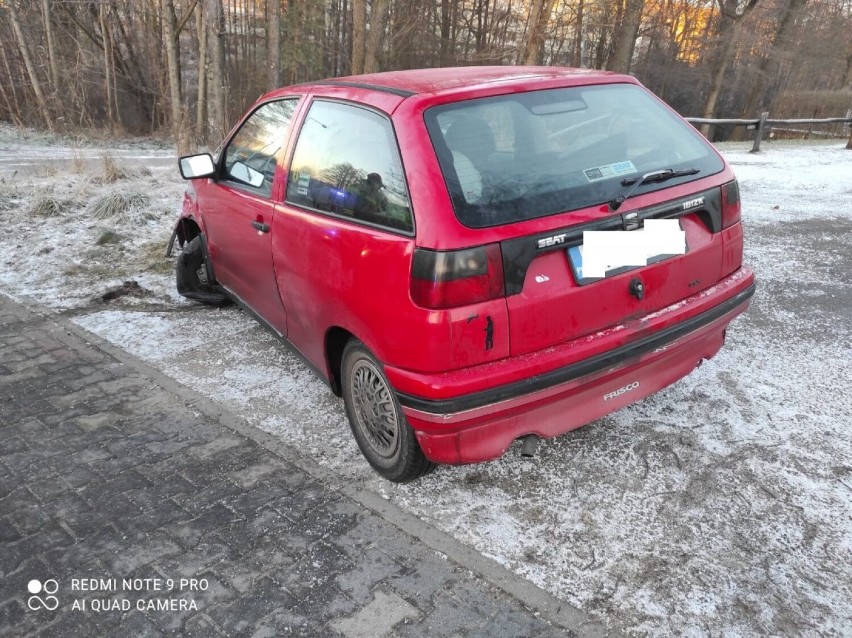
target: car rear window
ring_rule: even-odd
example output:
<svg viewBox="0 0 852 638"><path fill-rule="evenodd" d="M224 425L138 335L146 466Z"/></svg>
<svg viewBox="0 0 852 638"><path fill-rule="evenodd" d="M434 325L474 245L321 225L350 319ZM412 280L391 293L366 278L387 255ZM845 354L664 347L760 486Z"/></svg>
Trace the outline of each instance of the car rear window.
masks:
<svg viewBox="0 0 852 638"><path fill-rule="evenodd" d="M692 128L641 87L627 83L536 91L467 101L427 109L425 119L458 219L468 227L482 228L546 216L608 202L626 190L625 180L635 180L648 172L665 169L680 170L698 169L697 173L661 182L647 182L633 192L639 194L704 177L723 170L723 162L709 144Z"/></svg>

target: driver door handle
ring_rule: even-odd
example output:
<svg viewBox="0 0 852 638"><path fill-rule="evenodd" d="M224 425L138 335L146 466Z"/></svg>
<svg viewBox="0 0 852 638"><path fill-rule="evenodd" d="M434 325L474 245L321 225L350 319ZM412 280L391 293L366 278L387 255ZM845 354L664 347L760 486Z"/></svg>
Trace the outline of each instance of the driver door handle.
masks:
<svg viewBox="0 0 852 638"><path fill-rule="evenodd" d="M258 221L252 221L251 223L254 228L260 233L265 233L269 232L270 228L268 224Z"/></svg>

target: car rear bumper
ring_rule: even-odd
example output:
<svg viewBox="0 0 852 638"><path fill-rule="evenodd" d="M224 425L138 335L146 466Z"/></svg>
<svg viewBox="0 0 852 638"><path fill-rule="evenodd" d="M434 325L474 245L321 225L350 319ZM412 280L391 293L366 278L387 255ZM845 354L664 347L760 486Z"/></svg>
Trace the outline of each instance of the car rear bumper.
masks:
<svg viewBox="0 0 852 638"><path fill-rule="evenodd" d="M753 271L744 267L716 285L674 305L625 324L601 332L560 348L550 349L535 356L512 357L498 364L434 376L414 375L390 367L386 372L396 388L402 408L426 456L436 462L451 464L478 462L500 457L517 437L532 433L545 438L565 433L646 397L686 376L704 360L713 357L723 345L728 324L748 307L755 288ZM464 387L472 376L504 379L513 372L514 381L459 395L452 392L453 387ZM419 386L416 395L402 390ZM577 353L596 353L578 360Z"/></svg>

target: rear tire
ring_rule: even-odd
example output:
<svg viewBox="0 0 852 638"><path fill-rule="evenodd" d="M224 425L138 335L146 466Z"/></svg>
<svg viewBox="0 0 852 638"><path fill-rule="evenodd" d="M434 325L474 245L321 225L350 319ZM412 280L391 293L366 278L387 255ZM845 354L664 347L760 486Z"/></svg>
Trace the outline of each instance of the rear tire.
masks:
<svg viewBox="0 0 852 638"><path fill-rule="evenodd" d="M216 284L206 259L202 235L198 235L185 245L176 262L176 285L178 293L185 297L207 305L220 306L227 304L229 300Z"/></svg>
<svg viewBox="0 0 852 638"><path fill-rule="evenodd" d="M414 432L406 420L394 392L383 371L382 366L360 341L353 339L347 343L343 353L341 370L342 392L347 415L353 434L362 453L373 468L386 479L399 483L409 482L423 476L434 468L434 464L425 457L416 439Z"/></svg>

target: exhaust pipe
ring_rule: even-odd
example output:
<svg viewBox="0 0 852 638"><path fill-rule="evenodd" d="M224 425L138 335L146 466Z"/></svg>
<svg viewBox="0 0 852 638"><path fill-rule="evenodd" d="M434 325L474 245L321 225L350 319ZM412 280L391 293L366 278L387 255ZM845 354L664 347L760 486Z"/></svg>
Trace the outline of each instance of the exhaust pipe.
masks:
<svg viewBox="0 0 852 638"><path fill-rule="evenodd" d="M525 458L531 458L535 455L540 439L538 435L534 434L528 434L522 438L521 456Z"/></svg>

